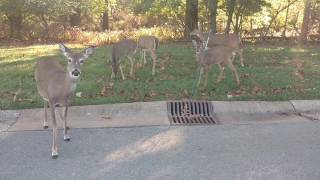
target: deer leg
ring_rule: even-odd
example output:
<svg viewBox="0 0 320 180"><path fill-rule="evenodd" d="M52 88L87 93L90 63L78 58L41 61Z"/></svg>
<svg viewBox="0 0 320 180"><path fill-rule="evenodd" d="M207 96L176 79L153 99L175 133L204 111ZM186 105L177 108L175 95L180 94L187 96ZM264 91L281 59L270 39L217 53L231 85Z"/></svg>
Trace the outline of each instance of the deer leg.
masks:
<svg viewBox="0 0 320 180"><path fill-rule="evenodd" d="M155 75L155 69L157 56L155 51L153 51L155 50L151 51L151 56L153 60L152 74L153 75Z"/></svg>
<svg viewBox="0 0 320 180"><path fill-rule="evenodd" d="M48 128L47 111L48 106L48 102L44 100L44 111L45 115L44 113L45 116L43 124L43 128L46 129Z"/></svg>
<svg viewBox="0 0 320 180"><path fill-rule="evenodd" d="M140 50L140 56L139 67L142 66L143 62L143 50Z"/></svg>
<svg viewBox="0 0 320 180"><path fill-rule="evenodd" d="M66 104L64 111L64 118L63 116L64 124L64 141L70 141L70 137L67 133L68 128L67 125L67 117L68 107Z"/></svg>
<svg viewBox="0 0 320 180"><path fill-rule="evenodd" d="M222 80L224 73L225 68L224 65L218 64L219 66L220 72L218 78L216 82L218 83Z"/></svg>
<svg viewBox="0 0 320 180"><path fill-rule="evenodd" d="M115 78L115 74L112 68L111 79L114 79Z"/></svg>
<svg viewBox="0 0 320 180"><path fill-rule="evenodd" d="M128 58L131 64L130 72L130 76L134 75L133 74L134 63L132 57L128 56Z"/></svg>
<svg viewBox="0 0 320 180"><path fill-rule="evenodd" d="M206 66L204 70L205 72L204 86L205 89L207 87L208 79L209 71L210 67L208 66Z"/></svg>
<svg viewBox="0 0 320 180"><path fill-rule="evenodd" d="M240 82L238 74L236 69L232 63L233 62L229 61L228 66L232 71L235 77L237 84L240 85Z"/></svg>
<svg viewBox="0 0 320 180"><path fill-rule="evenodd" d="M240 49L239 52L240 58L241 66L244 67L243 56L243 49Z"/></svg>
<svg viewBox="0 0 320 180"><path fill-rule="evenodd" d="M125 77L123 72L122 65L120 63L119 67L122 77L123 80L125 80Z"/></svg>
<svg viewBox="0 0 320 180"><path fill-rule="evenodd" d="M231 60L233 63L236 57L237 51L233 51L232 54Z"/></svg>
<svg viewBox="0 0 320 180"><path fill-rule="evenodd" d="M147 64L146 57L146 51L143 51L144 61L144 65Z"/></svg>
<svg viewBox="0 0 320 180"><path fill-rule="evenodd" d="M199 87L201 82L201 79L204 69L201 65L198 79L197 87Z"/></svg>
<svg viewBox="0 0 320 180"><path fill-rule="evenodd" d="M53 131L53 137L52 152L52 158L57 158L58 156L57 141L57 132L58 134L57 129L56 119L55 112L55 105L52 103L50 103L50 107L52 119Z"/></svg>
<svg viewBox="0 0 320 180"><path fill-rule="evenodd" d="M60 115L60 118L64 124L64 118L62 114L63 109L62 108L60 112L58 108L56 108L56 112L57 110L59 117ZM69 126L66 126L67 129L70 129Z"/></svg>

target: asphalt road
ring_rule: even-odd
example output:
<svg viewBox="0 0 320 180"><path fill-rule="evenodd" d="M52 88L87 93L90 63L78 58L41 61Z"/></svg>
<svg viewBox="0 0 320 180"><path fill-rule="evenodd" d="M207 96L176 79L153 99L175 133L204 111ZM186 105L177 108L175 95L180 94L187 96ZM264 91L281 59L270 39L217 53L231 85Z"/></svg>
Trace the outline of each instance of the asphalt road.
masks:
<svg viewBox="0 0 320 180"><path fill-rule="evenodd" d="M134 179L140 180L149 179L191 180L202 179L228 179L232 180L241 179L264 179L268 180L275 179L293 179L320 180L320 121L310 121L302 123L285 123L242 125L193 126L181 127L156 127L122 128L80 129L71 129L71 142L64 142L61 130L59 134L59 159L51 159L51 131L40 131L6 132L0 134L0 179L33 179L78 179L105 179L109 180Z"/></svg>

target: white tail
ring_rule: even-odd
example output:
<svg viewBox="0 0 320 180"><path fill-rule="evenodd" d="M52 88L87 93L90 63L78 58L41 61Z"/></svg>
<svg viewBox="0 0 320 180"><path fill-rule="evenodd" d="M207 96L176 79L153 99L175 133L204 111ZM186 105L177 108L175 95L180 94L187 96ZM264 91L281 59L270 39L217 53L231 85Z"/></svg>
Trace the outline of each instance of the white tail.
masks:
<svg viewBox="0 0 320 180"><path fill-rule="evenodd" d="M52 158L56 158L58 156L57 139L57 135L56 112L55 114L56 107L61 106L65 107L64 114L62 118L64 122L64 140L69 142L70 137L67 133L67 115L68 107L71 102L71 97L74 95L77 84L79 81L81 73L81 67L89 56L93 53L93 47L86 48L84 52L80 53L74 53L63 44L59 44L60 49L68 61L66 70L59 64L58 60L54 58L46 60L39 60L36 65L35 70L35 78L38 92L44 101L44 105L45 115L43 127L48 129L47 114L47 110L48 104L50 109L52 118L53 132Z"/></svg>
<svg viewBox="0 0 320 180"><path fill-rule="evenodd" d="M122 40L114 44L112 48L112 55L111 59L112 67L112 73L111 78L114 78L117 73L119 67L122 77L122 79L125 80L125 76L124 75L121 63L121 60L123 57L127 57L129 59L131 64L130 75L133 75L133 69L134 63L133 56L136 52L137 47L137 43L134 41L130 39L124 39L126 40Z"/></svg>
<svg viewBox="0 0 320 180"><path fill-rule="evenodd" d="M211 34L211 32L209 37L208 33L204 33L199 29L194 29L190 34L190 35L192 38L197 44L197 46L195 46L194 42L193 44L198 52L199 51L199 47L207 47L222 46L226 46L232 48L234 52L236 52L240 57L241 66L244 66L243 59L243 52L241 38L236 34Z"/></svg>
<svg viewBox="0 0 320 180"><path fill-rule="evenodd" d="M146 64L146 52L149 52L151 57L153 61L152 75L156 74L155 73L155 69L157 58L157 49L159 45L159 39L153 36L140 36L138 40L138 47L141 51L142 54L143 52L143 64ZM139 56L142 57L142 55Z"/></svg>

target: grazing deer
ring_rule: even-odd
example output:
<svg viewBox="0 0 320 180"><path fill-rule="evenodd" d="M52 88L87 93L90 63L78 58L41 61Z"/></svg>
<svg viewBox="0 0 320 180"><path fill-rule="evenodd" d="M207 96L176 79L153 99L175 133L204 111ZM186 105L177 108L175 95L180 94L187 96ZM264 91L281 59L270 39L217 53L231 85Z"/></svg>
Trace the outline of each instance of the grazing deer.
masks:
<svg viewBox="0 0 320 180"><path fill-rule="evenodd" d="M49 105L50 110L52 118L53 132L52 158L58 158L57 139L57 132L56 115L55 111L58 106L65 106L63 118L61 115L64 122L64 140L69 142L70 138L67 132L67 117L68 107L71 102L71 99L75 92L78 83L80 78L81 71L81 67L84 63L87 58L93 53L93 47L86 48L83 53L74 53L68 48L64 44L59 44L60 49L65 57L67 58L68 62L66 70L60 65L57 59L39 60L36 65L35 70L35 78L38 92L44 101L44 106L45 116L43 126L45 129L48 128L47 115L47 106Z"/></svg>
<svg viewBox="0 0 320 180"><path fill-rule="evenodd" d="M112 48L112 55L111 59L112 67L112 71L111 78L114 78L116 75L118 71L118 67L119 68L122 76L122 79L125 80L125 78L121 64L121 58L123 57L127 57L130 61L131 65L130 74L131 76L133 73L133 68L134 64L133 60L133 56L136 52L137 48L137 43L134 41L130 39L125 39L127 40L122 40L114 44Z"/></svg>
<svg viewBox="0 0 320 180"><path fill-rule="evenodd" d="M146 52L149 52L151 57L153 61L152 75L156 74L155 73L155 68L157 56L157 52L156 52L159 45L159 39L153 36L141 36L138 40L138 48L139 48L141 53L143 53L143 64L146 64ZM142 56L140 53L140 57L142 58Z"/></svg>
<svg viewBox="0 0 320 180"><path fill-rule="evenodd" d="M239 35L235 34L214 34L210 35L209 41L205 41L208 39L208 33L203 33L199 28L194 30L190 33L190 35L192 39L194 48L195 48L198 52L201 47L205 47L207 44L207 47L224 46L230 47L235 53L239 54L240 58L241 66L244 67L243 58L243 54L242 43L240 38Z"/></svg>

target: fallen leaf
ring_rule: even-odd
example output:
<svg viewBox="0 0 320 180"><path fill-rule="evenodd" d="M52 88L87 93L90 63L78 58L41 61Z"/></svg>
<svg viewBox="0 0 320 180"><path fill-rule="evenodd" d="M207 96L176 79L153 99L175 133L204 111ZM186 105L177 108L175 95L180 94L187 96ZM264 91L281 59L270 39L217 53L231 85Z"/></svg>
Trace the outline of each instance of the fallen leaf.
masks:
<svg viewBox="0 0 320 180"><path fill-rule="evenodd" d="M104 117L100 117L106 120L110 120L113 119L109 116L102 116Z"/></svg>
<svg viewBox="0 0 320 180"><path fill-rule="evenodd" d="M150 94L149 92L150 97L153 97L158 95L159 94L155 91L151 90Z"/></svg>
<svg viewBox="0 0 320 180"><path fill-rule="evenodd" d="M131 99L133 101L139 101L140 99L140 94L138 90L136 88L132 93L130 100Z"/></svg>
<svg viewBox="0 0 320 180"><path fill-rule="evenodd" d="M182 93L182 97L189 97L190 96L187 90L184 89Z"/></svg>
<svg viewBox="0 0 320 180"><path fill-rule="evenodd" d="M113 90L112 92L114 84L115 83L110 82L112 83L110 83L102 88L101 92L100 93L101 96L109 96L107 95L113 94Z"/></svg>
<svg viewBox="0 0 320 180"><path fill-rule="evenodd" d="M249 74L247 73L243 74L241 74L240 77L242 79L249 78Z"/></svg>
<svg viewBox="0 0 320 180"><path fill-rule="evenodd" d="M263 89L262 88L260 85L255 85L252 90L251 93L253 94L257 94L261 93Z"/></svg>
<svg viewBox="0 0 320 180"><path fill-rule="evenodd" d="M120 91L120 95L125 95L125 90L123 89L121 90Z"/></svg>
<svg viewBox="0 0 320 180"><path fill-rule="evenodd" d="M76 95L76 97L82 97L82 92L77 92Z"/></svg>

